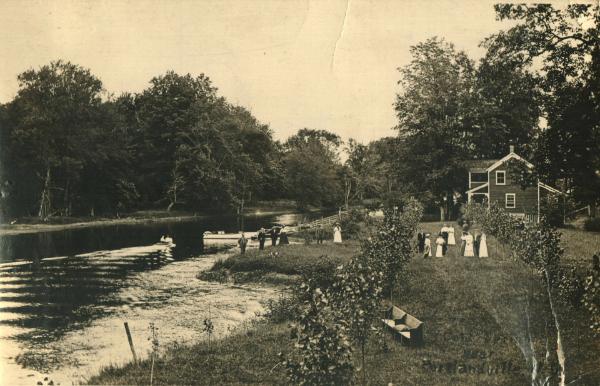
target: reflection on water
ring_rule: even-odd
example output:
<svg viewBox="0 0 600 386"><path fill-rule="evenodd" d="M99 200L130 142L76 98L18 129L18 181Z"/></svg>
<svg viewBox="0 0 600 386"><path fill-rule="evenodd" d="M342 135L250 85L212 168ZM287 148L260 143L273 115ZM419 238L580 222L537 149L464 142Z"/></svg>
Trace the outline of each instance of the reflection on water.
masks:
<svg viewBox="0 0 600 386"><path fill-rule="evenodd" d="M203 282L195 278L199 271L206 269L231 246L204 248L198 235L205 230L235 230L236 224L215 221L211 223L188 222L165 225L150 225L97 230L93 228L86 230L87 237L82 240L56 232L51 236L34 236L43 242L39 245L28 245L18 238L21 247L12 250L37 251L33 262L10 254L3 254L5 263L0 264L0 384L33 384L46 374L63 384L80 381L98 371L101 366L128 361L132 357L123 330L123 321L129 321L139 355L144 355L148 348L148 325L151 321L158 326L162 345L176 341L190 342L201 338L202 322L210 305L217 333L222 334L262 310L261 301L276 296L274 289ZM246 218L246 229L278 223L292 224L298 221L297 217ZM155 243L164 232L173 235L176 247ZM79 250L77 255L65 257L49 257L64 249ZM106 246L138 243L143 246L112 248ZM68 240L72 244L57 246L56 240ZM118 233L119 241L102 239ZM95 252L81 253L92 248L102 249Z"/></svg>
<svg viewBox="0 0 600 386"><path fill-rule="evenodd" d="M91 319L103 316L112 307L120 305L124 301L114 296L118 289L126 286L131 276L137 272L150 269L156 269L174 259L166 245L153 245L155 246L121 249L118 253L102 252L76 256L58 260L45 261L5 268L0 271L0 305L3 312L19 317L0 319L0 325L8 325L29 331L18 335L19 339L44 342L58 338L66 331L83 325Z"/></svg>
<svg viewBox="0 0 600 386"><path fill-rule="evenodd" d="M173 222L159 223L128 224L97 226L63 230L0 236L0 264L21 260L34 260L56 256L69 256L102 250L113 250L136 246L142 246L154 244L165 234L173 235L176 243L179 255L184 257L192 254L201 248L201 235L206 231L222 230L228 232L236 232L243 228L247 231L255 231L262 227L269 227L275 224L291 225L321 217L321 213L289 214L271 216L245 216L243 220L235 216L214 216L197 219L190 219Z"/></svg>

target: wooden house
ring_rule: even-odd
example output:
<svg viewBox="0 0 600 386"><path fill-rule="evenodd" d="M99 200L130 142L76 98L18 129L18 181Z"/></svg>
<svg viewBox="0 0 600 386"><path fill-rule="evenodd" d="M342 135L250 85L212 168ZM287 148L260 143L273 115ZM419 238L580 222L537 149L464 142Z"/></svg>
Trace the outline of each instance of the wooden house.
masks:
<svg viewBox="0 0 600 386"><path fill-rule="evenodd" d="M474 160L467 163L469 171L469 188L467 192L468 202L487 203L488 207L494 202L512 215L523 218L529 222L538 222L541 202L546 194L561 194L560 191L545 184L538 180L531 186L523 188L517 177L513 168L509 167L510 162L517 162L528 169L532 169L534 165L515 153L514 146L510 146L510 152L504 157L497 160Z"/></svg>

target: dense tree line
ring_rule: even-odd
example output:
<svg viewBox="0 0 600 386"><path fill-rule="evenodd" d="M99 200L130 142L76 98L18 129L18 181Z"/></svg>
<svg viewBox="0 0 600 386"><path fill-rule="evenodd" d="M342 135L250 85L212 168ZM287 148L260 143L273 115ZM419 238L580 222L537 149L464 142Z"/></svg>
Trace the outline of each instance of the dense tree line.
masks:
<svg viewBox="0 0 600 386"><path fill-rule="evenodd" d="M197 77L169 72L151 79L149 87L137 94L125 93L117 97L108 94L99 79L88 70L72 63L56 61L37 69L30 69L19 75L19 90L14 100L0 106L0 181L2 185L2 217L3 221L20 216L37 216L44 220L52 216L77 216L114 215L144 209L203 211L218 210L241 211L248 201L288 198L295 200L299 207L335 207L381 193L383 187L391 184L381 182L383 160L378 149L387 139L366 146L351 140L347 148L351 158L344 164L339 157L345 146L340 137L326 130L302 129L283 143L274 140L268 126L261 123L245 108L228 103L204 74Z"/></svg>
<svg viewBox="0 0 600 386"><path fill-rule="evenodd" d="M516 145L518 152L535 162L538 177L569 192L576 202L594 207L600 198L600 103L598 97L600 90L600 11L597 5L570 5L563 9L556 9L549 5L495 5L498 20L513 20L514 27L485 38L482 44L487 53L477 63L444 39L432 38L411 47L412 61L406 66L399 69L401 90L397 95L395 106L398 119L398 156L394 170L398 180L408 181L400 187L406 193L420 196L430 207L439 206L442 212L447 211L449 204L466 190L467 178L464 161L475 159L496 159L505 155L510 144Z"/></svg>
<svg viewBox="0 0 600 386"><path fill-rule="evenodd" d="M246 109L231 104L217 94L217 90L206 76L179 75L171 71L152 79L148 88L138 94L126 93L115 98L106 93L100 80L86 69L68 62L56 61L37 69L28 70L18 76L19 90L14 100L0 106L0 145L3 218L36 215L40 217L105 214L113 215L127 211L152 208L198 210L239 208L245 200L258 197L267 199L285 197L281 146L273 140L271 130L259 121Z"/></svg>

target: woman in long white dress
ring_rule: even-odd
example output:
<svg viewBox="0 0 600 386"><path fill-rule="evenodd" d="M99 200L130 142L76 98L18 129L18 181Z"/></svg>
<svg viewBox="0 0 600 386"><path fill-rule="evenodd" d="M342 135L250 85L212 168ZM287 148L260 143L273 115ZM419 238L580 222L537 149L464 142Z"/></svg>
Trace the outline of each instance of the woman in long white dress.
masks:
<svg viewBox="0 0 600 386"><path fill-rule="evenodd" d="M479 256L480 258L484 257L488 257L488 251L486 239L486 235L483 231L481 234L479 250Z"/></svg>
<svg viewBox="0 0 600 386"><path fill-rule="evenodd" d="M474 257L474 240L472 235L468 232L461 237L461 240L465 241L465 245L464 256L467 257Z"/></svg>
<svg viewBox="0 0 600 386"><path fill-rule="evenodd" d="M453 226L449 226L447 227L448 237L448 244L449 246L453 246L456 245L455 235Z"/></svg>
<svg viewBox="0 0 600 386"><path fill-rule="evenodd" d="M444 255L444 251L443 253L444 248L443 247L445 243L445 241L442 235L441 234L437 236L436 243L437 246L436 251L436 257L443 257Z"/></svg>
<svg viewBox="0 0 600 386"><path fill-rule="evenodd" d="M339 224L336 224L333 229L334 236L333 241L335 243L342 243L341 226L340 228Z"/></svg>
<svg viewBox="0 0 600 386"><path fill-rule="evenodd" d="M424 234L424 243L423 258L426 258L432 256L431 245L431 241L428 234Z"/></svg>

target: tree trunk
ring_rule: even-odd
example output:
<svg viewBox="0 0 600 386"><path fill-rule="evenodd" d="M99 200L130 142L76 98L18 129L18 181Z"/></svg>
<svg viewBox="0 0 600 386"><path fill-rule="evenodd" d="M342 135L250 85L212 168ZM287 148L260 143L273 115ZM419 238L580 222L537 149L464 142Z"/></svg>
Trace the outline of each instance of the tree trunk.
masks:
<svg viewBox="0 0 600 386"><path fill-rule="evenodd" d="M545 277L545 281L549 303L555 326L557 335L557 341L556 352L560 368L560 386L565 386L566 382L566 358L563 346L559 321L552 296L550 280L550 276L547 270L544 271Z"/></svg>
<svg viewBox="0 0 600 386"><path fill-rule="evenodd" d="M363 385L366 385L366 374L365 355L365 341L361 342L361 355L362 367Z"/></svg>
<svg viewBox="0 0 600 386"><path fill-rule="evenodd" d="M349 210L349 200L351 192L351 182L347 179L346 178L345 185L345 209L348 210Z"/></svg>
<svg viewBox="0 0 600 386"><path fill-rule="evenodd" d="M51 167L47 166L46 175L43 189L41 194L39 211L38 216L41 220L45 221L50 214L51 206L50 186L51 182L51 175L50 168Z"/></svg>
<svg viewBox="0 0 600 386"><path fill-rule="evenodd" d="M441 204L439 208L440 210L440 220L441 222L445 221L445 207L442 203L442 206Z"/></svg>
<svg viewBox="0 0 600 386"><path fill-rule="evenodd" d="M590 216L591 218L595 218L597 214L597 206L595 202L591 202L590 205Z"/></svg>

